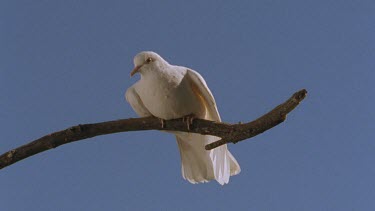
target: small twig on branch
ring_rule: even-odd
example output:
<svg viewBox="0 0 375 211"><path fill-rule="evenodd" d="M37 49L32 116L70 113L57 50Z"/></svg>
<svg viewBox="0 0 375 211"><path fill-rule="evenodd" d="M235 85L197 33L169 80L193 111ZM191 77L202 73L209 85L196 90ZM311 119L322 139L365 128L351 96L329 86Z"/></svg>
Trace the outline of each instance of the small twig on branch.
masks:
<svg viewBox="0 0 375 211"><path fill-rule="evenodd" d="M227 143L235 143L255 136L281 123L286 119L286 115L290 112L305 98L307 91L304 89L297 92L285 102L261 117L251 122L242 124L229 124L221 122L214 122L202 119L195 119L189 129L187 128L183 118L162 121L155 117L135 118L112 121L90 124L84 124L71 127L67 129L50 134L5 153L0 156L0 169L13 164L21 160L36 154L59 146L65 144L101 135L123 132L147 130L163 130L189 132L216 136L222 138L219 141L206 145L205 149L210 150Z"/></svg>

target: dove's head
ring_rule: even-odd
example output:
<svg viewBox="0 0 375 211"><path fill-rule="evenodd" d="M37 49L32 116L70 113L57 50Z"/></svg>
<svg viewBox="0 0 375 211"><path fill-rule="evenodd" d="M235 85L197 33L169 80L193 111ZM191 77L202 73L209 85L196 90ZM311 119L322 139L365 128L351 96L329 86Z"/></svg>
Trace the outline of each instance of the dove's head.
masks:
<svg viewBox="0 0 375 211"><path fill-rule="evenodd" d="M132 70L130 75L132 76L138 72L142 74L151 71L159 70L159 69L164 67L164 66L168 65L168 62L166 61L160 56L156 53L151 51L145 51L138 53L134 58L134 69Z"/></svg>

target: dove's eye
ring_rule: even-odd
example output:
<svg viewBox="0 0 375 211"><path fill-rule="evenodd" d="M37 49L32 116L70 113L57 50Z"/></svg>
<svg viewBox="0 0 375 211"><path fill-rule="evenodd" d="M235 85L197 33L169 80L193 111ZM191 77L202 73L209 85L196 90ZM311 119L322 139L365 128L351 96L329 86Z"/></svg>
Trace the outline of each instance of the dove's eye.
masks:
<svg viewBox="0 0 375 211"><path fill-rule="evenodd" d="M153 61L154 60L150 57L146 59L146 63L149 63Z"/></svg>

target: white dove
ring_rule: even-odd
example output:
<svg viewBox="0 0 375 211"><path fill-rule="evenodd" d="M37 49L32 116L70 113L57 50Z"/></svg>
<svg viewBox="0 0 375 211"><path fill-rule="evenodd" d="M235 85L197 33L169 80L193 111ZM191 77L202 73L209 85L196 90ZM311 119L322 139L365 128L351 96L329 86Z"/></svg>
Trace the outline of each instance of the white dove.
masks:
<svg viewBox="0 0 375 211"><path fill-rule="evenodd" d="M201 75L195 71L185 67L171 65L155 52L147 51L137 54L134 58L134 63L135 67L131 73L131 77L136 73L140 73L141 79L127 90L125 96L127 100L138 115L142 117L153 116L166 120L184 117L188 115L192 115L196 118L206 119L219 122L221 121L214 98L205 81ZM182 174L183 178L194 184L208 181L214 179L219 183L223 185L229 182L229 177L240 173L240 167L236 160L228 150L226 145L210 150L205 150L205 145L218 140L218 137L191 133L169 131L175 134L180 152L182 167Z"/></svg>

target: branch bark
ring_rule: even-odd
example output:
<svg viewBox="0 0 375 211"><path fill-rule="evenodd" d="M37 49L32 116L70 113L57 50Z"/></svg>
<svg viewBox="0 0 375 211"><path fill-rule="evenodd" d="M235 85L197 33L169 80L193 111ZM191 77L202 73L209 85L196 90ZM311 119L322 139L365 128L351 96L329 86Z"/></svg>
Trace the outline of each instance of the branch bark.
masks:
<svg viewBox="0 0 375 211"><path fill-rule="evenodd" d="M197 133L205 135L211 135L220 137L221 139L205 146L207 151L227 143L235 143L255 136L285 121L287 114L291 112L305 97L308 92L304 89L293 94L289 99L261 117L251 122L247 123L230 124L221 122L215 122L202 119L195 119L188 129L182 118L170 120L164 120L163 125L161 120L155 117L135 118L126 119L90 124L82 124L60 131L49 134L29 143L9 151L0 156L0 169L6 167L26 158L44 151L69 143L101 135L123 132L147 130L160 130L177 131Z"/></svg>

